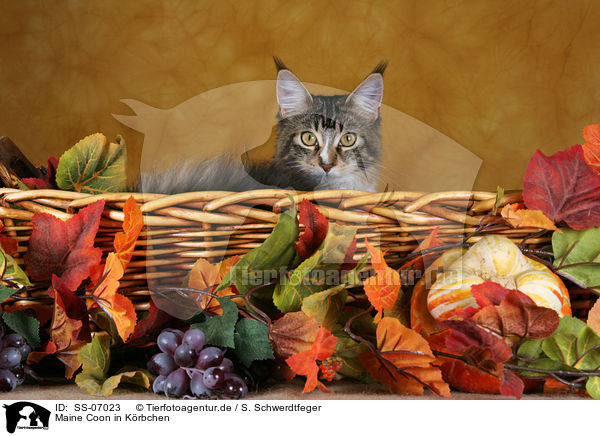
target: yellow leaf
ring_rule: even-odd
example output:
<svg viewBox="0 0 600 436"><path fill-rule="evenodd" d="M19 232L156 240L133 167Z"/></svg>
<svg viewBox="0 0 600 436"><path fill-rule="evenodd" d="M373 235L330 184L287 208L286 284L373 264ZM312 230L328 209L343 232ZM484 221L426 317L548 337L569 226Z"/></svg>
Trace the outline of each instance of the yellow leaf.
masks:
<svg viewBox="0 0 600 436"><path fill-rule="evenodd" d="M501 215L515 228L520 228L529 227L553 230L558 230L554 223L549 218L545 216L541 210L534 210L524 209L522 205L514 203L506 205L502 210Z"/></svg>

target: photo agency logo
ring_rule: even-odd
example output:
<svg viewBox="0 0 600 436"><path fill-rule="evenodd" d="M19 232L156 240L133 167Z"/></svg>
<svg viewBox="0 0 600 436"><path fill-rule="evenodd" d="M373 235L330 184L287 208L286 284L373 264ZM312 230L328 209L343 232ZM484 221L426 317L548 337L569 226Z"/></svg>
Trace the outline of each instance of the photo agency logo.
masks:
<svg viewBox="0 0 600 436"><path fill-rule="evenodd" d="M2 406L5 408L6 424L6 429L8 433L14 433L16 429L23 430L48 429L51 412L45 408L34 403L24 401Z"/></svg>

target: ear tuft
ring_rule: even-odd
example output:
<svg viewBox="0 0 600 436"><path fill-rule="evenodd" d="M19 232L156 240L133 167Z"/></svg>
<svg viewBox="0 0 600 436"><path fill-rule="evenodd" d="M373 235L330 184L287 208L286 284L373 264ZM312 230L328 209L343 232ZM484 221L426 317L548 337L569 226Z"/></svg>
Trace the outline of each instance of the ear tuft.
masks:
<svg viewBox="0 0 600 436"><path fill-rule="evenodd" d="M369 75L346 99L346 103L351 105L364 116L370 119L374 120L378 118L383 95L383 78L381 73L377 72ZM382 69L386 69L384 65Z"/></svg>
<svg viewBox="0 0 600 436"><path fill-rule="evenodd" d="M312 96L297 77L287 69L279 70L277 78L276 92L277 96L277 100L279 105L281 118L285 118L306 112L312 102Z"/></svg>

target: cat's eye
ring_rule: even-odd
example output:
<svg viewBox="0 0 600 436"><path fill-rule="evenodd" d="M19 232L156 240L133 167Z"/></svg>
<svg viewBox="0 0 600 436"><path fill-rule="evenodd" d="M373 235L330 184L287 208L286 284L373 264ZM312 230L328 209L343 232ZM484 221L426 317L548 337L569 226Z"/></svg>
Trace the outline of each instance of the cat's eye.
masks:
<svg viewBox="0 0 600 436"><path fill-rule="evenodd" d="M349 147L354 145L356 141L356 135L353 133L344 133L340 139L340 145L344 147Z"/></svg>
<svg viewBox="0 0 600 436"><path fill-rule="evenodd" d="M308 132L303 132L301 135L301 140L304 145L307 146L311 147L316 145L317 144L317 140L316 136L312 133L307 131Z"/></svg>

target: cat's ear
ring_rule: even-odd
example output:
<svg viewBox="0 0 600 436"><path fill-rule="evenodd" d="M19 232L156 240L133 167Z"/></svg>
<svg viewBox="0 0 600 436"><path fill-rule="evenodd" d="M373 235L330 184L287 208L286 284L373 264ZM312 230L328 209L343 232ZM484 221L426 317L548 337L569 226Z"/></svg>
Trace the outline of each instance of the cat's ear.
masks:
<svg viewBox="0 0 600 436"><path fill-rule="evenodd" d="M371 74L361 83L355 89L346 99L346 104L352 105L354 109L358 111L364 116L374 120L378 118L383 95L383 77L381 73L377 72Z"/></svg>
<svg viewBox="0 0 600 436"><path fill-rule="evenodd" d="M285 118L304 113L308 110L312 102L312 96L297 77L287 69L279 71L277 78L277 84L276 88L277 100L279 105L281 118Z"/></svg>

